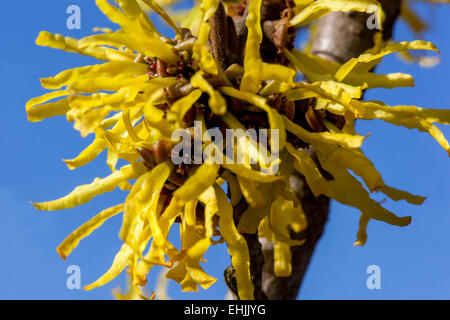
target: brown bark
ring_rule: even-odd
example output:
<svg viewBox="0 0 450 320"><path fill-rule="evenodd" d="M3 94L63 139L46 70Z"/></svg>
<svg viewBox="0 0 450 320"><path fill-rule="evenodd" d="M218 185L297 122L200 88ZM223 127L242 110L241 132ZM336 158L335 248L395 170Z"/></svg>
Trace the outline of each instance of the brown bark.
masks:
<svg viewBox="0 0 450 320"><path fill-rule="evenodd" d="M321 19L319 23L317 32L313 40L312 53L340 63L344 63L352 58L356 57L374 45L373 38L376 31L379 31L374 29L370 30L367 25L368 14L352 12L346 13L336 12L328 15ZM391 39L394 23L400 11L401 0L379 0L385 12L386 18L383 27L383 39Z"/></svg>
<svg viewBox="0 0 450 320"><path fill-rule="evenodd" d="M288 17L282 19L283 13L288 13L292 4L288 1L280 0L263 0L261 7L261 25L271 24L272 28L271 32L266 32L263 40L261 44L261 54L262 58L265 62L278 63L288 62L283 56L277 55L280 51L279 46L291 48L296 35L284 28L287 22ZM230 56L228 64L225 57L220 57L225 50L220 50L219 41L215 40L222 38L216 34L227 34L225 43L227 43L230 50L236 54L244 51L247 30L244 22L248 14L248 6L242 11L242 15L235 16L233 20L229 16L225 23L219 23L216 21L225 21L223 17L223 9L220 3L219 7L212 19L210 38L213 54L219 62L224 61L222 69L225 69L233 60L241 62L239 57ZM254 288L254 296L255 300L266 300L267 296L262 288L262 278L264 262L264 255L262 251L262 247L258 237L258 231L254 234L243 234L248 246L250 259L250 268L251 278ZM232 294L234 299L239 299L238 294L234 266L229 266L224 272L224 279ZM241 201L234 209L234 221L237 226L240 218L249 205L243 197ZM224 25L228 23L233 23L234 29ZM250 115L243 114L241 120ZM229 40L234 38L234 42ZM246 121L251 121L248 117ZM266 123L263 127L267 127Z"/></svg>
<svg viewBox="0 0 450 320"><path fill-rule="evenodd" d="M292 273L291 277L276 278L273 273L273 246L270 242L262 240L265 263L263 270L263 289L269 299L276 300L296 299L303 279L317 243L323 232L327 219L329 207L329 199L323 196L315 198L306 183L303 176L298 174L291 177L291 186L301 201L306 216L308 220L308 229L296 236L300 238L306 238L306 243L302 246L292 247ZM371 30L367 28L367 20L369 15L361 13L332 13L321 19L319 23L317 32L313 40L312 53L343 64L350 59L358 56L366 50L374 46L373 35L378 30ZM379 0L386 14L386 19L383 25L383 39L390 39L395 21L400 11L401 0Z"/></svg>

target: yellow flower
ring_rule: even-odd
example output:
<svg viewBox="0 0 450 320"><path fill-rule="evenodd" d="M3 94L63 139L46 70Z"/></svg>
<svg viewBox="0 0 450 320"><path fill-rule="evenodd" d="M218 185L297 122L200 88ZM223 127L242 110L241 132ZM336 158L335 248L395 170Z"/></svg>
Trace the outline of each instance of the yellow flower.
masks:
<svg viewBox="0 0 450 320"><path fill-rule="evenodd" d="M78 244L109 218L123 212L123 221L120 234L123 244L110 269L96 281L84 288L89 290L106 284L128 267L133 287L127 297L142 297L139 287L146 284L146 276L154 265L170 268L166 277L180 283L183 290L196 291L198 285L206 289L217 280L204 272L200 264L208 248L220 242L226 242L236 274L238 292L240 299L253 299L253 286L250 275L250 260L247 245L242 233L259 233L275 243L275 275L288 276L291 271L289 247L304 243L290 238L289 227L298 232L307 227L301 204L289 186L289 177L295 169L304 176L315 196L324 195L361 210L361 221L356 243L363 246L367 237L365 229L369 220L374 219L400 226L408 225L411 217L398 217L369 196L372 191L382 192L394 200L404 199L413 204L420 204L425 199L387 186L372 163L359 149L365 138L355 133L354 119L380 119L393 124L428 132L450 153L450 146L434 123L450 124L449 110L424 109L412 106L387 106L379 102L363 102L358 100L366 88L408 86L413 84L412 76L401 74L377 75L369 71L387 54L412 49L437 50L431 43L420 41L385 44L379 40L375 48L341 65L295 49L281 48L293 67L263 62L260 52L262 37L260 18L261 0L250 0L246 25L248 33L242 67L236 63L223 71L208 44L212 19L219 5L219 0L204 0L188 15L186 25L198 26L196 33L178 26L154 0L141 0L160 15L176 34L173 40L160 34L136 0L117 0L117 7L104 0L96 0L98 8L121 29L87 37L80 40L43 32L37 37L36 44L95 57L104 63L63 71L54 77L41 79L42 86L53 91L28 102L26 108L29 121L37 121L63 114L82 135L95 134L95 140L74 159L64 160L71 170L89 163L106 150L110 175L74 189L70 194L58 200L33 204L37 209L50 211L70 208L87 203L96 196L120 188L129 192L125 202L104 210L76 230L56 250L64 260ZM217 121L228 129L249 129L247 120L239 118L232 105L237 103L244 112L255 114L268 123L258 127L279 130L279 140L266 145L241 139L233 143L238 151L255 160L254 164L217 163L208 160L201 164L177 165L171 161L172 150L179 141L172 136L176 130L191 128L194 120L202 124L204 131L218 126ZM373 11L375 1L299 1L289 26L303 26L332 11ZM320 120L325 130L308 130L295 123L291 109L277 106L273 96L279 97L286 106L293 106L295 101L315 97L317 101L316 110L326 110L345 122L340 126L326 118ZM261 173L261 169L270 169L265 155L275 153L275 147L279 148L279 170L270 175ZM233 210L243 198L249 205L236 227L233 218ZM177 224L181 230L181 244L177 247L167 239L171 227ZM316 150L320 168L305 150L298 150L294 142L300 140ZM209 140L202 142L201 150L211 147L222 159L227 156ZM308 77L313 83L298 83L294 80L297 70ZM230 187L230 200L220 186L225 183ZM120 158L130 163L116 170ZM364 180L364 187L350 172ZM381 21L384 16L380 8L377 12ZM324 177L324 170L333 178Z"/></svg>

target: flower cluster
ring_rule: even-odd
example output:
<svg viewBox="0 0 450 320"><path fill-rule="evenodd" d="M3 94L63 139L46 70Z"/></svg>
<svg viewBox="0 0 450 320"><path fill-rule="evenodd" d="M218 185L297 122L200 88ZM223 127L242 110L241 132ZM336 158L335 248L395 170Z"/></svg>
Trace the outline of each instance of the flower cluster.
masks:
<svg viewBox="0 0 450 320"><path fill-rule="evenodd" d="M123 212L123 221L120 233L123 244L110 269L95 282L87 286L87 290L104 285L128 268L136 295L141 295L139 287L146 284L146 276L154 265L169 267L166 277L180 283L183 290L197 290L197 286L207 289L217 280L204 272L200 264L208 247L226 241L236 275L239 298L254 299L249 253L243 234L259 234L275 243L275 276L287 276L291 273L290 248L304 242L290 238L290 229L299 232L308 227L301 204L289 185L289 178L295 169L303 175L315 196L324 195L360 210L361 215L356 244L363 245L367 240L366 227L371 218L399 226L408 226L411 217L398 217L371 198L370 192L381 192L396 201L403 199L413 204L421 204L424 198L387 186L373 164L360 150L365 137L357 134L354 125L356 119L368 120L377 119L396 125L427 132L450 154L450 145L434 123L450 124L450 111L407 106L389 106L377 101L360 101L364 89L381 87L386 88L413 86L411 75L396 73L380 75L371 72L385 55L415 49L439 51L433 44L423 41L386 43L377 35L374 48L342 65L294 48L291 39L297 28L307 25L333 11L354 11L374 13L381 22L385 17L378 1L279 1L278 19L271 25L274 52L279 55L266 60L268 49L261 46L266 28L261 25L261 0L251 0L246 4L223 4L216 0L202 0L187 16L181 29L154 0L141 1L158 13L177 35L172 39L162 36L136 0L118 0L115 6L105 0L96 0L98 8L113 22L121 26L117 31L101 29L102 33L79 40L45 32L37 38L36 44L94 57L104 63L67 70L41 81L43 87L54 91L30 100L26 106L29 121L38 121L63 114L82 135L95 134L95 140L73 160L64 160L71 170L91 162L103 151L107 151L107 164L113 173L78 187L65 197L54 201L33 204L37 209L50 211L71 208L87 203L96 196L119 188L129 192L125 202L104 210L76 230L59 245L57 251L64 260L80 242L109 218ZM176 165L170 160L173 148L179 141L173 138L172 132L180 129L191 130L195 121L199 121L203 128L236 129L261 128L279 130L279 141L263 144L255 141L257 148L249 148L246 139L232 141L235 150L244 152L254 162L238 164L224 161L219 164L208 158L202 164ZM273 165L265 160L275 142L279 151L279 170L273 175L262 174L260 169ZM181 244L177 247L167 239L173 225L180 225ZM211 139L203 142L202 148L213 148L216 156L228 157ZM236 225L233 210L243 201L248 205ZM295 82L298 71L311 82ZM130 163L116 169L120 158ZM315 158L308 151L311 147L315 150ZM237 30L238 21L242 21L241 30Z"/></svg>

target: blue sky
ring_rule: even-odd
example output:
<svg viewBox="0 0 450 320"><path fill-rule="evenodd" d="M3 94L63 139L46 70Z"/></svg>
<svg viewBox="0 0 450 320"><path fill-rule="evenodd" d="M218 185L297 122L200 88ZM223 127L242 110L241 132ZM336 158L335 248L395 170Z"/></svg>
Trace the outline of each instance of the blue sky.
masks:
<svg viewBox="0 0 450 320"><path fill-rule="evenodd" d="M114 26L96 9L94 0L8 1L3 4L0 22L2 33L2 49L0 53L2 112L0 199L0 299L111 299L111 289L126 285L124 275L101 288L88 292L66 289L66 268L71 265L80 265L82 285L89 284L106 271L121 244L118 236L121 220L120 216L114 217L81 244L65 262L55 253L56 246L74 229L104 208L121 202L126 194L118 191L97 198L90 203L74 209L49 213L35 211L28 202L53 200L69 192L76 186L108 174L104 155L92 163L75 171L69 171L61 159L75 157L93 138L83 139L62 116L37 123L27 123L24 104L28 99L43 94L38 78L51 76L64 69L95 63L93 59L37 46L33 43L41 29L78 38L90 34L93 27ZM365 143L364 151L373 161L389 185L429 197L422 206L412 206L402 202L386 201L385 206L400 216L412 215L412 224L402 229L378 222L370 222L368 230L369 238L365 247L353 248L359 213L354 209L333 202L328 225L312 259L299 299L450 299L450 233L449 160L447 154L429 135L397 127L377 121L368 122L358 121L357 128L361 134L372 133ZM448 19L450 7L442 6L417 5L420 14L430 22L430 29L420 37L437 45L441 51L442 63L430 70L399 61L394 55L384 60L377 72L404 72L412 74L416 80L416 87L390 90L379 89L368 92L365 98L381 100L391 105L403 104L437 108L449 108L450 43L448 35ZM224 246L217 246L207 253L205 270L220 280L208 290L195 293L181 293L178 284L169 284L169 296L178 299L222 299L226 291L222 279L223 270L230 262ZM66 26L66 8L73 4L80 5L82 12L82 30L68 30ZM372 264L381 267L381 290L368 290L366 286L366 268ZM412 40L416 38L401 22L395 31L395 40ZM150 289L154 288L159 269L154 269L150 276ZM446 135L450 138L450 128L441 127Z"/></svg>

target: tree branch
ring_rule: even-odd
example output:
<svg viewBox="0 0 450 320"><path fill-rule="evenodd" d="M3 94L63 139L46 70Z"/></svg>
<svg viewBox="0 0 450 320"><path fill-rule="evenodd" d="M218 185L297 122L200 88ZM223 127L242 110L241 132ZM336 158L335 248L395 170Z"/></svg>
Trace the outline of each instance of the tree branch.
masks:
<svg viewBox="0 0 450 320"><path fill-rule="evenodd" d="M316 199L307 185L303 176L296 174L290 178L291 187L301 201L308 223L308 229L296 236L300 238L306 237L306 243L302 246L291 247L292 255L292 273L290 277L277 278L273 273L273 244L261 238L265 261L263 272L263 289L270 300L296 299L303 279L317 243L323 233L329 210L329 198L321 196ZM367 26L368 14L350 12L352 13L332 13L321 19L318 25L318 29L313 41L311 53L324 57L335 62L344 63L350 59L359 55L374 45L373 36L377 30L370 30ZM386 14L386 19L383 25L383 39L389 39L392 35L392 30L396 19L400 11L401 0L379 0Z"/></svg>

